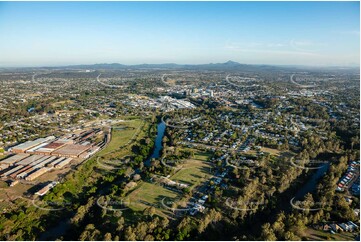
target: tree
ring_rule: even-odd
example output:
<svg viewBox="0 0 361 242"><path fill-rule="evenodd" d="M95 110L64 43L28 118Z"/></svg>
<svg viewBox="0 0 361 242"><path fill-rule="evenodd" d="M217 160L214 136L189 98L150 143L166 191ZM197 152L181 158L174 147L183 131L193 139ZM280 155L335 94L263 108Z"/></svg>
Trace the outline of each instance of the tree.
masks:
<svg viewBox="0 0 361 242"><path fill-rule="evenodd" d="M152 207L148 207L144 209L143 213L145 216L149 216L151 217L155 214L156 210L155 207L151 206Z"/></svg>
<svg viewBox="0 0 361 242"><path fill-rule="evenodd" d="M154 241L154 237L152 235L148 234L144 237L145 242L146 241Z"/></svg>
<svg viewBox="0 0 361 242"><path fill-rule="evenodd" d="M273 229L271 227L270 223L267 223L263 225L262 224L261 240L273 241L277 240L277 238L275 234L274 233Z"/></svg>
<svg viewBox="0 0 361 242"><path fill-rule="evenodd" d="M163 218L160 223L160 226L164 229L168 226L169 222L170 221L166 218Z"/></svg>
<svg viewBox="0 0 361 242"><path fill-rule="evenodd" d="M136 239L136 235L133 231L132 227L130 226L126 228L124 236L124 239L128 241L135 241Z"/></svg>
<svg viewBox="0 0 361 242"><path fill-rule="evenodd" d="M117 226L116 231L119 232L123 230L125 221L123 217L120 217L117 221Z"/></svg>
<svg viewBox="0 0 361 242"><path fill-rule="evenodd" d="M112 240L112 236L111 233L107 232L104 236L104 241L111 241Z"/></svg>
<svg viewBox="0 0 361 242"><path fill-rule="evenodd" d="M291 231L287 231L285 234L284 238L286 239L284 240L295 241L302 240L292 232Z"/></svg>

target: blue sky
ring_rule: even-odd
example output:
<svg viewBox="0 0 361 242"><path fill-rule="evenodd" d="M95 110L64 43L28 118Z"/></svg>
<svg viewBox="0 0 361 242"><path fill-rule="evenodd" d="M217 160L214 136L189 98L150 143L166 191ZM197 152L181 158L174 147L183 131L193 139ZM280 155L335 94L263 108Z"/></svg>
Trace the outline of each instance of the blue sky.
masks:
<svg viewBox="0 0 361 242"><path fill-rule="evenodd" d="M139 64L144 63L185 63L192 64L216 62L224 62L230 60L249 64L342 65L359 65L360 53L360 10L359 2L0 2L0 66L32 66L105 63Z"/></svg>

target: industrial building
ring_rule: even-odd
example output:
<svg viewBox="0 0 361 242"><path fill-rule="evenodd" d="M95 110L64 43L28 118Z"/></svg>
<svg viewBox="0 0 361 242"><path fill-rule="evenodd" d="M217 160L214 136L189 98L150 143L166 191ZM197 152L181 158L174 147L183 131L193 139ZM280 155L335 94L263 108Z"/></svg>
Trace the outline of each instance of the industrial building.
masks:
<svg viewBox="0 0 361 242"><path fill-rule="evenodd" d="M11 166L15 163L31 155L28 154L17 154L0 161L0 164L8 164L6 165Z"/></svg>
<svg viewBox="0 0 361 242"><path fill-rule="evenodd" d="M76 136L75 134L68 136L72 138L62 138L56 139L53 135L45 138L40 138L20 144L9 149L9 151L16 154L6 158L0 162L0 177L5 178L11 178L11 180L20 179L24 179L28 181L31 181L53 169L59 169L63 168L69 164L76 158L85 159L96 152L101 148L97 145L92 144L90 138L95 135L102 134L101 129L94 129L85 131Z"/></svg>
<svg viewBox="0 0 361 242"><path fill-rule="evenodd" d="M28 141L24 143L18 145L11 148L11 152L16 153L24 153L28 150L42 144L43 143L56 139L55 138L54 136L48 136L50 137L43 138L39 138L33 141Z"/></svg>
<svg viewBox="0 0 361 242"><path fill-rule="evenodd" d="M31 154L35 154L35 151L42 147L47 145L48 144L50 143L43 143L41 144L36 146L32 148L27 150L26 153Z"/></svg>
<svg viewBox="0 0 361 242"><path fill-rule="evenodd" d="M1 175L1 177L5 177L8 176L13 173L17 171L18 170L22 169L24 167L20 165L18 166L17 166L6 172Z"/></svg>
<svg viewBox="0 0 361 242"><path fill-rule="evenodd" d="M64 140L57 140L51 143L47 144L44 146L36 150L35 153L36 154L50 155L52 152L58 149L63 147L68 144L72 144L73 142L72 140L68 140L62 139Z"/></svg>
<svg viewBox="0 0 361 242"><path fill-rule="evenodd" d="M25 180L30 181L31 181L42 175L50 170L50 168L42 167L44 168L41 168L32 173L25 178Z"/></svg>
<svg viewBox="0 0 361 242"><path fill-rule="evenodd" d="M47 192L58 184L58 182L54 181L48 184L44 187L40 189L40 190L35 193L37 195L42 196L46 194Z"/></svg>
<svg viewBox="0 0 361 242"><path fill-rule="evenodd" d="M61 158L56 157L56 159L55 159L46 165L48 167L55 167L55 165L68 158L64 157L59 157Z"/></svg>
<svg viewBox="0 0 361 242"><path fill-rule="evenodd" d="M46 164L47 164L53 160L57 158L56 157L50 156L44 156L44 158L40 159L37 161L33 163L34 167L36 168L40 168L46 166Z"/></svg>
<svg viewBox="0 0 361 242"><path fill-rule="evenodd" d="M68 158L56 164L55 167L56 168L60 169L61 168L68 164L72 161L72 158Z"/></svg>
<svg viewBox="0 0 361 242"><path fill-rule="evenodd" d="M91 146L89 145L67 144L69 145L67 145L53 152L52 151L52 155L67 157L76 158L84 152L91 148Z"/></svg>
<svg viewBox="0 0 361 242"><path fill-rule="evenodd" d="M33 155L31 156L30 156L16 163L18 165L28 165L44 157L40 155Z"/></svg>

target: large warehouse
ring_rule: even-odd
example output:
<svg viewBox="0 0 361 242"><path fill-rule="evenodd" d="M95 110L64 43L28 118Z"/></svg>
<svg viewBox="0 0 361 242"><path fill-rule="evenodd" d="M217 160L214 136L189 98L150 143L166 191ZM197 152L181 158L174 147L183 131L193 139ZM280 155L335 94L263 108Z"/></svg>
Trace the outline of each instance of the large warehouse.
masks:
<svg viewBox="0 0 361 242"><path fill-rule="evenodd" d="M6 158L0 162L0 177L3 179L23 179L31 181L44 174L54 169L62 169L70 164L76 157L80 160L86 159L100 149L100 147L92 144L92 140L90 138L95 134L101 133L98 130L85 131L78 135L72 134L73 139L69 138L58 138L51 136L44 138L40 138L17 145L8 150L14 154L11 156Z"/></svg>
<svg viewBox="0 0 361 242"><path fill-rule="evenodd" d="M54 136L50 136L45 138L40 138L33 141L28 141L24 143L18 145L11 148L11 151L14 153L24 153L28 150L35 147L40 145L48 141L54 140L55 138Z"/></svg>
<svg viewBox="0 0 361 242"><path fill-rule="evenodd" d="M73 144L69 144L65 146L53 152L52 151L52 155L67 157L71 157L74 158L78 157L84 152L91 148L91 145L83 145Z"/></svg>
<svg viewBox="0 0 361 242"><path fill-rule="evenodd" d="M10 166L19 161L26 158L27 157L31 155L28 154L17 154L0 161L0 164L5 164L9 166Z"/></svg>
<svg viewBox="0 0 361 242"><path fill-rule="evenodd" d="M48 155L52 153L54 151L66 145L66 143L62 142L55 141L55 142L48 144L36 150L35 153L38 154Z"/></svg>

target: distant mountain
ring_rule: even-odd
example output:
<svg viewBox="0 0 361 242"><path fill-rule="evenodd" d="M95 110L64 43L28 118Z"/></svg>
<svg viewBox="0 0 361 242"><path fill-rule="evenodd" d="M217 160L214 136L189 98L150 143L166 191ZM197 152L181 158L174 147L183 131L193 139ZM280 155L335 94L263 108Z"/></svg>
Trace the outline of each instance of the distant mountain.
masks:
<svg viewBox="0 0 361 242"><path fill-rule="evenodd" d="M116 63L103 63L88 65L71 65L67 66L47 67L35 67L13 68L0 68L4 70L9 70L30 71L28 70L35 71L40 69L45 70L56 70L60 69L73 70L134 70L138 69L171 70L187 70L220 71L231 71L254 72L288 72L286 73L297 71L332 71L336 72L341 70L345 72L359 72L359 68L349 67L345 68L337 67L320 67L302 66L298 66L264 65L242 64L230 60L224 63L195 64L177 64L173 63L155 64L149 64L127 65Z"/></svg>
<svg viewBox="0 0 361 242"><path fill-rule="evenodd" d="M173 69L196 70L231 70L254 71L268 70L267 71L278 69L277 67L268 65L254 65L242 64L230 60L224 63L197 64L177 64L173 63L157 64L147 64L129 65L125 65L117 63L113 63L109 64L106 63L90 65L75 65L60 67L67 69L101 69L105 70L130 69Z"/></svg>

